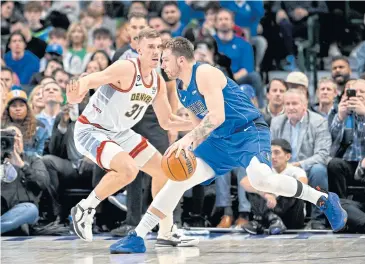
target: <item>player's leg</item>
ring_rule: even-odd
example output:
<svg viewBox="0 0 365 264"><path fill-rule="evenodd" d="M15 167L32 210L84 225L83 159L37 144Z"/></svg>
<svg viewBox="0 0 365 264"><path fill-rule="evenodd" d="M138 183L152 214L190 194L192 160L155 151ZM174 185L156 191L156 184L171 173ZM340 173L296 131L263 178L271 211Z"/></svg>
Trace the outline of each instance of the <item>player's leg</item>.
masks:
<svg viewBox="0 0 365 264"><path fill-rule="evenodd" d="M241 157L242 162L242 166L247 167L247 175L252 186L257 190L287 197L296 197L308 201L317 206L325 213L332 227L336 231L341 230L345 225L347 217L347 213L341 208L338 196L332 192L328 194L322 191L313 188L300 182L292 177L286 175L274 173L271 168L270 134L266 129L261 130L254 127L254 133L248 133L251 131L245 131L245 135L243 139L241 134L241 139L245 141L241 148L245 150L243 157Z"/></svg>
<svg viewBox="0 0 365 264"><path fill-rule="evenodd" d="M86 199L81 200L76 206L71 209L71 214L74 227L76 234L82 239L88 241L92 241L92 227L93 217L95 213L95 209L99 204L103 200L128 184L134 180L138 172L138 169L136 163L130 155L116 143L110 140L110 137L108 136L102 131L94 129L88 125L77 125L75 132L75 144L79 152L87 156L101 167L109 171L101 180L99 183Z"/></svg>
<svg viewBox="0 0 365 264"><path fill-rule="evenodd" d="M159 222L160 220L165 218L167 215L171 214L185 191L201 183L211 179L215 176L215 173L209 165L199 158L197 158L197 167L193 176L186 181L178 182L168 180L167 182L157 195L146 213L137 227L135 232L117 242L110 247L111 253L142 253L146 250L143 239Z"/></svg>
<svg viewBox="0 0 365 264"><path fill-rule="evenodd" d="M199 240L197 239L179 236L179 235L172 232L173 224L173 211L164 217L159 223L159 230L157 239L156 246L193 246L198 244ZM154 199L157 194L162 188L168 180L163 171L161 165L162 156L157 150L154 155L146 162L144 166L139 169L145 172L152 177L152 195Z"/></svg>

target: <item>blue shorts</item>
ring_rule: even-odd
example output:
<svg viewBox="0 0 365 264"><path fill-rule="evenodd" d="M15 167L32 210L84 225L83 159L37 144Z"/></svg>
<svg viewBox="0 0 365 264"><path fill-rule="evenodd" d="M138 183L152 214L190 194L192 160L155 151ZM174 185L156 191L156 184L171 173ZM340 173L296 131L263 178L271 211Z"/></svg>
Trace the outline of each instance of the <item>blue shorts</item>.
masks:
<svg viewBox="0 0 365 264"><path fill-rule="evenodd" d="M257 157L259 161L266 164L271 168L271 144L270 129L266 124L251 122L239 131L226 137L219 138L210 136L194 150L195 156L200 158L206 162L216 173L216 177L204 183L204 184L208 184L213 181L217 177L223 175L235 168L240 167L247 168L252 158Z"/></svg>

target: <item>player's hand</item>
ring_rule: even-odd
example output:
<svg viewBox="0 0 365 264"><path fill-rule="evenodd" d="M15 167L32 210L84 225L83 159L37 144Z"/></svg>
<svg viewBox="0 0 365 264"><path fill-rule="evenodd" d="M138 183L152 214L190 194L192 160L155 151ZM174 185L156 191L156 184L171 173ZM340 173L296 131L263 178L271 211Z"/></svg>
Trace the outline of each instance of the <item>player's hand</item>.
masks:
<svg viewBox="0 0 365 264"><path fill-rule="evenodd" d="M66 91L67 99L68 103L75 104L82 102L82 101L84 97L87 93L88 92L88 88L81 85L80 79L71 79L69 83L68 83L66 87Z"/></svg>
<svg viewBox="0 0 365 264"><path fill-rule="evenodd" d="M268 193L265 193L264 196L265 200L266 198L267 203L267 207L270 209L272 209L276 207L277 203L276 197L272 194Z"/></svg>
<svg viewBox="0 0 365 264"><path fill-rule="evenodd" d="M175 157L178 158L181 152L181 150L185 150L187 152L191 146L193 142L193 141L189 136L188 134L181 139L172 144L166 151L165 154L168 158L176 149L177 151Z"/></svg>

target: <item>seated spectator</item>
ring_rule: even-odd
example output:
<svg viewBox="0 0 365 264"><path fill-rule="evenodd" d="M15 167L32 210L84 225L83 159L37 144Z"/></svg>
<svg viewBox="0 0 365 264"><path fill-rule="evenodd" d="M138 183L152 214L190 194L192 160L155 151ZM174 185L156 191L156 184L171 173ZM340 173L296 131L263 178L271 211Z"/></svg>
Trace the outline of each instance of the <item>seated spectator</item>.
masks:
<svg viewBox="0 0 365 264"><path fill-rule="evenodd" d="M233 78L233 74L230 68L231 60L226 56L219 53L216 41L212 37L208 36L205 37L197 40L194 44L194 55L196 60L201 62L205 62L210 64L222 70L227 77Z"/></svg>
<svg viewBox="0 0 365 264"><path fill-rule="evenodd" d="M241 184L248 193L249 201L252 203L252 210L254 214L261 221L254 221L244 226L244 229L251 233L256 234L262 232L261 227L261 223L268 223L269 234L279 234L285 231L286 228L293 229L301 229L304 224L304 201L299 199L286 197L277 197L273 194L260 192L253 188L247 176L241 182ZM288 161L291 159L292 149L289 142L283 139L275 139L271 142L272 154L272 163L274 172L292 177L304 184L308 184L308 179L305 172L302 168L291 165Z"/></svg>
<svg viewBox="0 0 365 264"><path fill-rule="evenodd" d="M0 80L0 97L1 101L0 110L0 115L2 116L4 111L6 107L7 96L10 90L6 86L4 81Z"/></svg>
<svg viewBox="0 0 365 264"><path fill-rule="evenodd" d="M187 27L185 31L184 37L188 39L193 43L198 39L200 39L206 36L212 36L216 35L216 31L215 27L216 17L217 14L220 9L220 6L218 2L210 1L205 8L204 15L204 21L202 25L195 23L195 24L190 23Z"/></svg>
<svg viewBox="0 0 365 264"><path fill-rule="evenodd" d="M32 89L32 91L29 96L28 103L29 106L35 116L36 116L44 109L45 105L43 98L43 87L42 85L38 85Z"/></svg>
<svg viewBox="0 0 365 264"><path fill-rule="evenodd" d="M48 137L48 135L44 124L36 119L33 113L30 108L27 104L27 96L25 92L20 90L15 90L8 93L7 106L2 116L2 126L8 126L12 124L16 125L21 131L24 138L24 154L28 156L42 155L45 147L45 143Z"/></svg>
<svg viewBox="0 0 365 264"><path fill-rule="evenodd" d="M56 82L49 82L43 86L43 95L45 106L45 108L35 117L39 120L45 124L48 135L51 138L53 126L57 115L60 113L61 109L61 103L63 102L62 89Z"/></svg>
<svg viewBox="0 0 365 264"><path fill-rule="evenodd" d="M33 74L39 71L40 64L40 60L34 54L27 50L25 50L26 46L26 41L23 35L19 32L15 32L10 35L9 41L9 45L10 51L5 54L4 58L6 65L10 68L16 73L20 80L20 84L29 84L30 81Z"/></svg>
<svg viewBox="0 0 365 264"><path fill-rule="evenodd" d="M87 8L87 12L88 12L90 16L94 18L93 29L101 28L101 27L109 29L111 33L113 40L116 34L116 22L115 20L110 18L106 13L105 6L105 2L97 0L93 0L91 1L90 1Z"/></svg>
<svg viewBox="0 0 365 264"><path fill-rule="evenodd" d="M266 123L270 126L272 118L284 114L284 95L285 93L288 89L286 82L281 79L272 79L269 83L267 87L267 95L268 104L265 108L261 110L264 116Z"/></svg>
<svg viewBox="0 0 365 264"><path fill-rule="evenodd" d="M70 79L70 75L62 68L58 68L52 71L52 76L53 78L56 82L63 90L64 94L66 91L66 86Z"/></svg>
<svg viewBox="0 0 365 264"><path fill-rule="evenodd" d="M86 64L89 59L90 55L88 52L88 48L87 44L88 42L88 38L86 30L79 22L75 22L70 25L67 33L67 37L69 45L69 50L68 50L70 54L67 59L65 66L64 64L64 69L71 74L76 75L81 74L83 69L84 69Z"/></svg>
<svg viewBox="0 0 365 264"><path fill-rule="evenodd" d="M271 10L276 16L276 24L280 27L280 32L284 41L284 45L286 52L287 57L286 58L287 64L284 68L285 70L292 71L296 68L294 48L294 38L299 37L307 37L307 16L318 13L328 13L327 4L323 1L302 1L298 2L292 1L293 2L285 1L276 1L273 5ZM322 35L326 35L323 32Z"/></svg>
<svg viewBox="0 0 365 264"><path fill-rule="evenodd" d="M103 50L99 50L95 52L94 52L91 57L90 60L92 61L94 60L98 61L101 67L101 70L103 70L110 66L112 62L110 58L107 53Z"/></svg>
<svg viewBox="0 0 365 264"><path fill-rule="evenodd" d="M347 187L350 185L358 185L361 183L354 179L355 172L359 162L362 160L365 152L365 80L357 80L352 87L356 92L356 96L349 97L347 93L349 89L345 91L338 107L338 112L335 116L330 126L330 130L333 142L331 149L331 155L333 158L328 165L328 171L331 176L329 183L330 187L330 190L338 194L340 198L347 198Z"/></svg>
<svg viewBox="0 0 365 264"><path fill-rule="evenodd" d="M301 89L289 89L285 94L284 98L285 108L285 113L272 119L271 125L272 139L276 139L280 138L289 141L292 148L292 156L290 161L293 166L299 167L305 170L308 176L310 186L314 188L318 186L323 190L328 191L328 180L327 167L331 145L331 136L328 130L328 121L318 114L308 110L308 99ZM316 229L325 229L325 219L323 215L317 207L313 205L311 217L312 219L311 228Z"/></svg>
<svg viewBox="0 0 365 264"><path fill-rule="evenodd" d="M1 185L1 215L0 219L1 227L1 234L14 230L20 227L26 235L29 235L29 225L35 224L37 222L39 214L39 202L42 191L46 189L49 185L50 181L48 173L41 159L36 156L23 156L23 137L21 131L15 127L7 127L8 131L15 134L13 149L8 150L1 155L6 155L4 175Z"/></svg>
<svg viewBox="0 0 365 264"><path fill-rule="evenodd" d="M146 16L140 13L130 13L128 16L128 33L130 40L130 44L117 50L113 57L112 62L114 62L120 59L125 59L136 58L138 57L137 48L138 42L137 38L140 31L147 27L148 27L147 19Z"/></svg>
<svg viewBox="0 0 365 264"><path fill-rule="evenodd" d="M163 6L161 10L161 16L164 21L169 25L169 30L170 28L173 37L182 36L183 36L183 32L186 25L181 22L181 13L178 6L178 3L174 1L167 1L163 3Z"/></svg>
<svg viewBox="0 0 365 264"><path fill-rule="evenodd" d="M318 103L313 106L312 109L315 112L321 115L325 118L327 119L334 105L334 102L337 95L337 85L332 79L326 78L322 78L318 83L317 88L316 90Z"/></svg>
<svg viewBox="0 0 365 264"><path fill-rule="evenodd" d="M62 61L63 59L63 49L61 45L57 44L49 44L46 49L46 51L45 56L41 59L40 66L40 70L42 73L45 69L49 61L53 59L58 59L56 60Z"/></svg>
<svg viewBox="0 0 365 264"><path fill-rule="evenodd" d="M355 180L356 180L364 182L365 180L365 158L363 158L359 163L357 168L355 172L355 178L354 176Z"/></svg>
<svg viewBox="0 0 365 264"><path fill-rule="evenodd" d="M129 45L130 40L128 32L128 22L124 22L119 25L117 29L115 43L116 49L119 49Z"/></svg>
<svg viewBox="0 0 365 264"><path fill-rule="evenodd" d="M11 34L10 33L10 21L14 12L14 2L12 1L1 1L1 34L2 36ZM3 38L2 41L3 44L5 42Z"/></svg>
<svg viewBox="0 0 365 264"><path fill-rule="evenodd" d="M73 139L75 122L78 116L78 113L74 113L74 107L71 105L65 105L60 113L56 117L52 129L49 145L49 151L50 155L45 155L42 159L49 173L52 186L60 195L66 186L75 186L76 182L82 182L85 177L89 178L86 182L90 182L90 186L87 184L83 184L83 187L91 187L91 174L94 164L86 158L84 158L77 150ZM61 217L61 208L58 207L59 205L58 195L51 195L52 203L55 216Z"/></svg>
<svg viewBox="0 0 365 264"><path fill-rule="evenodd" d="M56 58L51 58L47 63L45 70L42 72L38 72L33 75L31 80L30 83L30 84L34 85L38 85L44 77L52 77L52 74L54 70L58 69L62 69L63 67L62 61Z"/></svg>
<svg viewBox="0 0 365 264"><path fill-rule="evenodd" d="M252 46L254 46L256 51L255 58L255 70L260 72L260 66L262 62L268 45L266 39L262 36L258 35L258 30L260 21L264 15L264 10L263 1L219 1L222 7L232 11L235 15L235 25L239 27L244 30L244 35L246 40L250 42Z"/></svg>
<svg viewBox="0 0 365 264"><path fill-rule="evenodd" d="M146 16L148 15L148 11L147 9L146 2L142 1L132 1L130 5L128 10L128 14L133 13L141 13L145 15Z"/></svg>
<svg viewBox="0 0 365 264"><path fill-rule="evenodd" d="M24 11L24 15L29 24L31 29L33 33L32 35L44 41L48 41L48 35L52 28L51 26L45 25L42 24L41 19L43 8L41 3L36 1L30 1L25 4Z"/></svg>
<svg viewBox="0 0 365 264"><path fill-rule="evenodd" d="M5 67L1 67L1 74L0 79L4 82L4 86L5 84L7 90L10 91L14 83L13 80L13 71L9 68Z"/></svg>
<svg viewBox="0 0 365 264"><path fill-rule="evenodd" d="M89 61L89 62L86 67L85 72L89 74L92 73L101 71L101 67L100 63L96 60L93 60Z"/></svg>
<svg viewBox="0 0 365 264"><path fill-rule="evenodd" d="M155 16L150 16L148 20L148 25L152 28L158 31L159 32L166 30L169 30L169 26L166 23L160 16L154 15Z"/></svg>
<svg viewBox="0 0 365 264"><path fill-rule="evenodd" d="M172 38L171 31L167 30L164 30L160 32L160 36L163 43L166 42Z"/></svg>
<svg viewBox="0 0 365 264"><path fill-rule="evenodd" d="M97 28L99 29L95 29L93 33L93 47L97 50L102 50L108 54L110 61L113 56L116 50L112 49L113 41L111 33L107 28Z"/></svg>
<svg viewBox="0 0 365 264"><path fill-rule="evenodd" d="M28 23L24 18L14 18L11 22L11 33L15 32L20 31L25 38L26 42L26 49L35 55L40 59L44 57L47 44L46 42L32 35L32 32ZM7 47L6 52L10 49Z"/></svg>
<svg viewBox="0 0 365 264"><path fill-rule="evenodd" d="M52 78L54 77L45 77L41 80L40 85L42 85L43 86L49 83L54 82L56 81Z"/></svg>
<svg viewBox="0 0 365 264"><path fill-rule="evenodd" d="M306 94L308 101L309 99L309 92L308 90L309 82L308 78L304 73L295 71L290 73L289 73L286 79L286 84L287 82L288 89L299 89L304 93Z"/></svg>
<svg viewBox="0 0 365 264"><path fill-rule="evenodd" d="M264 102L263 93L263 89L260 75L254 71L254 60L253 49L250 43L249 43L242 38L235 36L233 29L234 21L234 16L232 12L222 8L217 15L216 23L217 35L214 36L217 43L219 52L227 56L231 59L231 69L233 73L235 81L239 84L249 84L254 87L259 101L259 106L263 107Z"/></svg>
<svg viewBox="0 0 365 264"><path fill-rule="evenodd" d="M344 91L345 86L346 84L349 80L352 72L351 69L350 64L347 58L347 57L342 56L338 56L333 58L332 57L331 69L332 75L332 79L336 82L337 86L337 94L341 96Z"/></svg>

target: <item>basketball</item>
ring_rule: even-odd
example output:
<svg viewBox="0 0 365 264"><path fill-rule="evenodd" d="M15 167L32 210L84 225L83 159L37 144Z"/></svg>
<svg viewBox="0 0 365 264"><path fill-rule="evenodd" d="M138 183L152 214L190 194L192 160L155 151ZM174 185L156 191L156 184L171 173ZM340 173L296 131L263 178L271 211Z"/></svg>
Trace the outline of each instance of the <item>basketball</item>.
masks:
<svg viewBox="0 0 365 264"><path fill-rule="evenodd" d="M182 150L178 158L175 157L177 149L169 157L165 156L162 157L162 162L161 166L166 176L170 179L174 181L183 181L189 179L194 173L196 169L197 163L195 155L190 151L184 152L186 151Z"/></svg>

